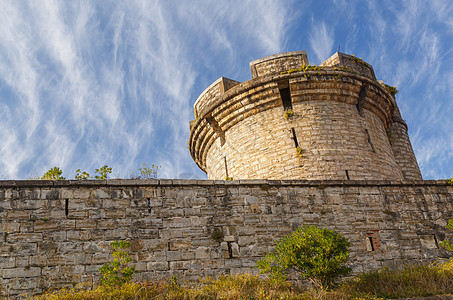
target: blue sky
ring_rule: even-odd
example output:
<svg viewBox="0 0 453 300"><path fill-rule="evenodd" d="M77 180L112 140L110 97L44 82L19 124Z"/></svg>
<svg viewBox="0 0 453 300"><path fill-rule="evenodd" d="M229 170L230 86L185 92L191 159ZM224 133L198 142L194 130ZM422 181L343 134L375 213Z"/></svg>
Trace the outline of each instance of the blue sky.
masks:
<svg viewBox="0 0 453 300"><path fill-rule="evenodd" d="M188 151L189 120L193 119L193 104L200 93L211 83L221 76L241 81L251 79L249 62L272 54L289 51L306 50L311 64L319 64L337 51L339 44L342 52L356 55L373 65L377 78L398 87L397 101L409 128L409 134L425 180L453 177L453 2L449 0L391 1L272 1L268 0L214 1L179 0L75 1L49 0L31 1L3 0L0 10L0 179L25 179L40 176L53 166L61 167L66 178L74 178L76 168L90 172L106 164L113 168L112 176L126 178L143 163L161 165L159 176L165 178L207 178L192 160Z"/></svg>

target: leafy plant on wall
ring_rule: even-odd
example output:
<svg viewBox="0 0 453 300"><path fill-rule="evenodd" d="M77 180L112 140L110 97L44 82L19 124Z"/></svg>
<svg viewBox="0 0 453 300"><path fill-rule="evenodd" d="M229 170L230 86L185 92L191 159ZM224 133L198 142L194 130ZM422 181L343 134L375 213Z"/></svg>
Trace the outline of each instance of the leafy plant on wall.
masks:
<svg viewBox="0 0 453 300"><path fill-rule="evenodd" d="M151 166L147 165L149 164L143 163L141 167L141 168L137 169L140 171L140 178L143 179L156 179L157 177L158 171L160 167L159 166L152 164Z"/></svg>
<svg viewBox="0 0 453 300"><path fill-rule="evenodd" d="M77 168L76 173L75 179L78 180L86 180L90 178L90 177L89 173L88 173L84 171L82 172L79 168L78 170Z"/></svg>
<svg viewBox="0 0 453 300"><path fill-rule="evenodd" d="M110 243L110 244L114 250L112 254L113 260L102 266L99 270L101 274L100 282L103 286L108 287L118 287L132 280L132 276L135 272L135 268L127 265L131 262L131 258L128 254L126 250L131 247L131 243L126 241L114 241Z"/></svg>
<svg viewBox="0 0 453 300"><path fill-rule="evenodd" d="M43 180L64 180L65 178L61 176L62 172L62 170L58 167L54 167L50 169L40 178Z"/></svg>
<svg viewBox="0 0 453 300"><path fill-rule="evenodd" d="M103 180L108 178L108 174L110 174L112 172L112 168L107 166L108 165L104 165L104 166L98 169L95 169L95 173L99 174L100 175L95 175L94 179L99 179Z"/></svg>
<svg viewBox="0 0 453 300"><path fill-rule="evenodd" d="M453 242L447 239L440 243L440 246L444 248L449 251L453 251ZM448 224L446 226L447 229L453 230L453 219L449 219Z"/></svg>

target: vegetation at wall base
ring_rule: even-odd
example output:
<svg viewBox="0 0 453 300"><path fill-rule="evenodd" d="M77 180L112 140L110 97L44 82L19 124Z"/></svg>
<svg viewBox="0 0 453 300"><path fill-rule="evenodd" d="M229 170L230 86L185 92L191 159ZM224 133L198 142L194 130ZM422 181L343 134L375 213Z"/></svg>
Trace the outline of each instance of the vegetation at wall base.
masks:
<svg viewBox="0 0 453 300"><path fill-rule="evenodd" d="M149 281L137 283L129 282L113 289L102 286L98 286L91 290L83 285L51 291L32 299L42 300L107 299L327 299L331 300L352 299L389 299L453 294L453 260L446 263L431 265L406 266L403 270L384 269L377 271L363 273L335 288L323 290L299 286L286 281L277 282L268 278L260 278L259 276L246 274L222 276L218 279L207 278L195 283L180 283L174 278L164 281Z"/></svg>
<svg viewBox="0 0 453 300"><path fill-rule="evenodd" d="M97 300L98 299L311 299L304 296L303 291L296 288L289 283L282 283L278 284L267 279L263 279L258 276L246 274L236 275L222 276L218 279L206 278L197 283L189 283L181 284L173 277L167 281L144 282L138 283L130 282L122 285L115 289L107 288L103 286L99 286L92 290L87 289L82 285L72 288L65 288L49 292L32 299L43 300L52 300L87 299Z"/></svg>
<svg viewBox="0 0 453 300"><path fill-rule="evenodd" d="M375 271L364 273L358 276L352 281L339 288L339 293L347 295L351 298L390 299L417 297L423 297L453 293L453 261L442 264L406 266L404 269L397 271L387 268Z"/></svg>

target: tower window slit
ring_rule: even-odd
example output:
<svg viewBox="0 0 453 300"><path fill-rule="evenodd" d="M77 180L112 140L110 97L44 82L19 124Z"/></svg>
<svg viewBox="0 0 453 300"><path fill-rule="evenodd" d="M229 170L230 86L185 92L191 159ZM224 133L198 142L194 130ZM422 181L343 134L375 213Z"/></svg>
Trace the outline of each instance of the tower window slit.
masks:
<svg viewBox="0 0 453 300"><path fill-rule="evenodd" d="M436 248L439 248L439 245L436 235L433 234L433 238L435 243Z"/></svg>
<svg viewBox="0 0 453 300"><path fill-rule="evenodd" d="M226 178L229 178L228 172L227 161L225 156L224 158L224 164L225 170Z"/></svg>
<svg viewBox="0 0 453 300"><path fill-rule="evenodd" d="M65 216L67 217L69 214L69 200L67 199L65 199Z"/></svg>
<svg viewBox="0 0 453 300"><path fill-rule="evenodd" d="M363 108L368 89L369 89L369 85L363 85L359 93L356 107L359 114L359 115L363 117Z"/></svg>
<svg viewBox="0 0 453 300"><path fill-rule="evenodd" d="M367 136L368 142L370 146L372 151L375 152L376 152L375 148L372 142L371 137L368 131L368 129L365 129L365 132Z"/></svg>
<svg viewBox="0 0 453 300"><path fill-rule="evenodd" d="M374 245L373 242L373 237L369 236L371 237L368 237L370 244L371 247L371 251L375 251Z"/></svg>
<svg viewBox="0 0 453 300"><path fill-rule="evenodd" d="M287 80L279 82L278 81L278 86L280 95L282 102L284 110L292 110L292 102L289 84L289 81Z"/></svg>
<svg viewBox="0 0 453 300"><path fill-rule="evenodd" d="M298 141L296 136L295 129L293 128L291 128L292 136L293 141L294 139L295 146L296 148L299 147Z"/></svg>
<svg viewBox="0 0 453 300"><path fill-rule="evenodd" d="M283 88L285 89L280 89L280 94L283 104L284 109L287 110L292 109L292 104L290 92L289 88Z"/></svg>

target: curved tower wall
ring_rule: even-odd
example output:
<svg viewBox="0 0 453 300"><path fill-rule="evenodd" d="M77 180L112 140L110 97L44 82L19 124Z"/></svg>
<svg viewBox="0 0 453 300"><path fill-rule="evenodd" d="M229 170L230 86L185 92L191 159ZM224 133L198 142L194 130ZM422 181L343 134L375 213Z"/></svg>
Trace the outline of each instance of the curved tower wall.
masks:
<svg viewBox="0 0 453 300"><path fill-rule="evenodd" d="M419 173L412 176L414 172L409 168L405 172L397 160L414 151L406 146L405 137L395 130L393 149L387 132L395 127L393 117L396 102L383 86L376 81L372 67L361 60L338 52L320 66L309 66L305 50L274 55L250 63L253 78L247 82L241 83L223 77L212 84L201 94L194 105L196 118L191 124L189 148L195 161L208 175L208 179L260 179L317 179L322 180L367 179L390 180L405 179L422 179ZM396 157L394 151L395 147L401 150Z"/></svg>
<svg viewBox="0 0 453 300"><path fill-rule="evenodd" d="M410 141L408 133L408 129L407 125L401 116L398 108L396 108L393 115L393 121L390 127L388 132L388 136L396 161L402 172L405 179L412 180L421 180L422 176Z"/></svg>

